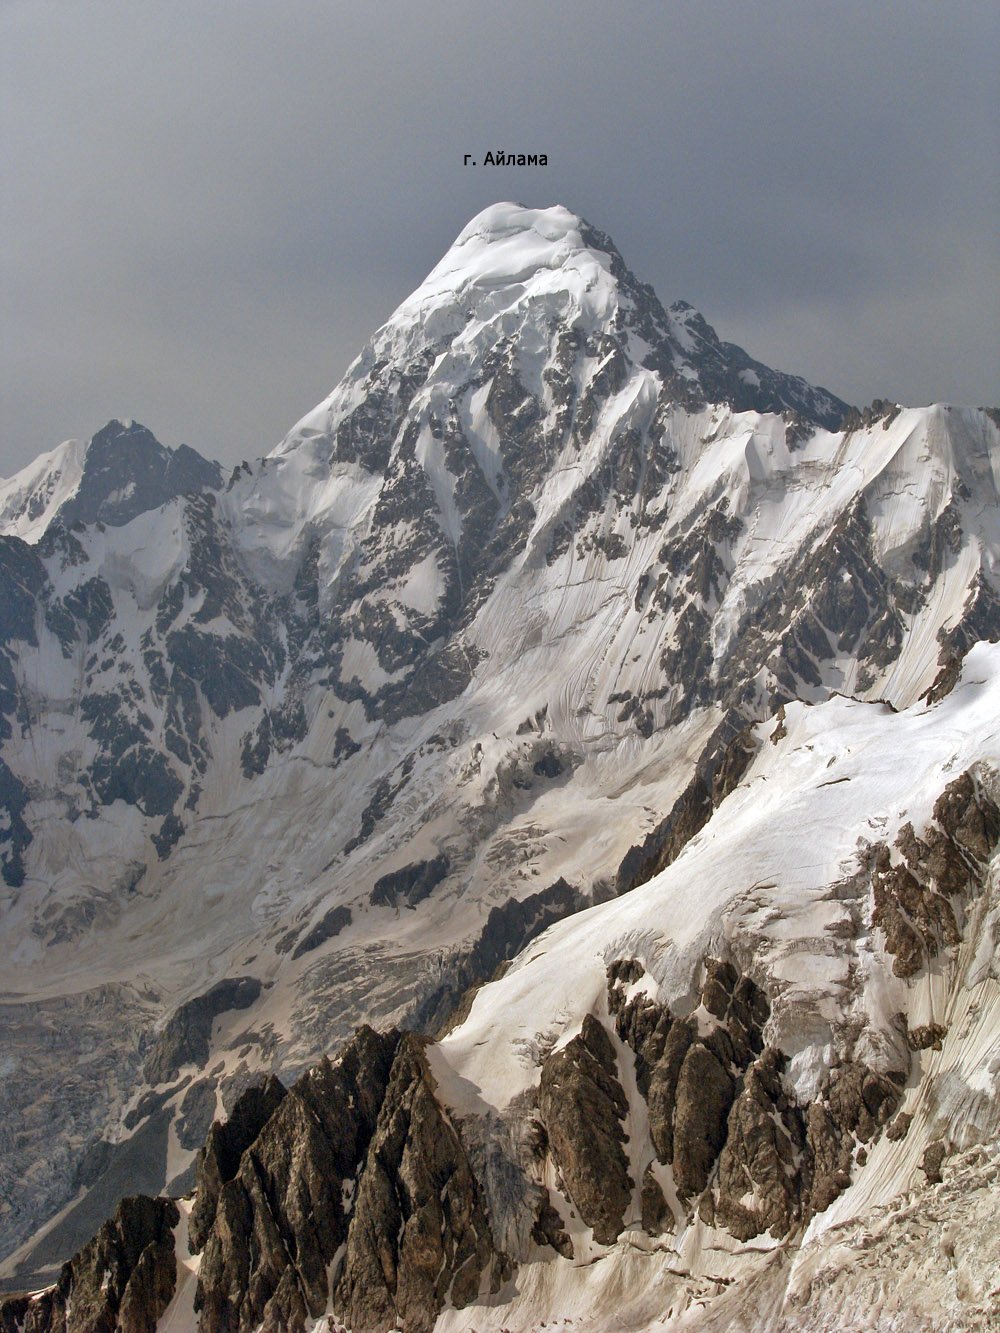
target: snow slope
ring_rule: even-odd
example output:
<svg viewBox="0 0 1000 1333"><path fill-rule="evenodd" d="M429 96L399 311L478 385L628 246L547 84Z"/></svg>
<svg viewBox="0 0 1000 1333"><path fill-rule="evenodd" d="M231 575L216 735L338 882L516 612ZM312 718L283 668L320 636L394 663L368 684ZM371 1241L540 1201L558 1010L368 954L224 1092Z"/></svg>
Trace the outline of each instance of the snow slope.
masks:
<svg viewBox="0 0 1000 1333"><path fill-rule="evenodd" d="M739 785L668 869L623 899L602 904L546 930L498 981L479 990L467 1019L431 1051L441 1097L464 1121L506 1125L506 1142L518 1139L510 1121L531 1119L543 1060L576 1035L586 1014L596 1014L614 1035L607 1007L607 968L619 958L638 958L646 978L631 988L677 1014L696 1013L705 957L731 958L768 991L772 1006L764 1040L787 1054L786 1091L804 1109L819 1096L831 1070L849 1059L908 1072L899 1114L912 1119L904 1138L879 1137L873 1149L856 1156L851 1182L837 1200L779 1250L765 1233L742 1243L691 1212L671 1236L652 1238L634 1213L614 1246L598 1246L578 1227L573 1260L536 1250L499 1302L439 1318L437 1329L622 1328L890 1328L898 1320L940 1320L933 1327L986 1328L997 1311L995 1143L1000 1120L999 858L994 854L980 894L967 907L963 940L914 978L895 977L883 932L871 924L875 905L863 855L876 842L893 842L903 823L927 827L937 798L959 772L971 772L994 796L1000 795L1000 650L981 644L968 655L962 682L944 702L901 712L844 699L787 708L786 733L772 746L765 723L757 756ZM641 1125L642 1096L631 1089L632 1175L637 1182L656 1153ZM947 1146L945 1184L926 1182L920 1164L935 1139ZM934 1021L942 1025L944 1041L914 1054L904 1034ZM627 1088L628 1048L621 1042L620 1070Z"/></svg>
<svg viewBox="0 0 1000 1333"><path fill-rule="evenodd" d="M66 452L9 487L18 516L0 543L0 689L5 1049L43 1112L31 1112L9 1079L0 1120L0 1170L29 1185L0 1221L8 1254L67 1204L80 1154L102 1164L94 1188L112 1198L141 1169L181 1189L210 1114L264 1068L292 1077L366 1021L438 1028L468 986L484 980L547 923L572 954L545 1021L560 1040L600 996L608 947L633 935L660 998L684 1005L706 948L739 947L773 972L791 1016L783 1032L801 1092L819 1077L829 1027L849 1004L877 1060L889 1049L880 1006L898 1003L893 978L851 995L835 941L847 908L825 897L834 874L848 876L858 837L886 837L905 806L915 826L945 768L937 718L988 713L971 685L925 714L918 701L978 641L1000 635L996 564L1000 531L1000 432L992 415L964 407L885 408L838 428L843 403L722 343L690 306L662 307L601 234L565 210L496 205L473 220L431 274L373 337L338 387L269 455L200 494L174 493L115 525L49 523L77 487ZM630 851L655 833L699 772L711 786L724 745L744 727L772 728L784 702L786 737L756 756L754 788L739 787L683 855L705 871L692 897L675 867L613 904ZM498 1034L492 1075L464 1027L441 1048L486 1104L500 1108L536 1074ZM40 1249L19 1249L2 1276L45 1274L94 1228L83 1204ZM185 1006L242 977L260 985L247 1007L214 1012L201 1043L174 1039ZM503 1033L531 1045L536 964L531 945L508 975ZM668 940L643 915L664 875L677 900ZM809 870L783 831L789 805L823 858ZM888 833L860 819L877 778L892 796L875 802ZM882 760L905 734L924 769ZM82 1075L75 1052L94 1052L100 1085ZM955 732L956 775L977 745ZM778 885L774 903L755 898L755 882ZM480 999L468 1021L491 1031ZM46 492L36 520L24 507Z"/></svg>

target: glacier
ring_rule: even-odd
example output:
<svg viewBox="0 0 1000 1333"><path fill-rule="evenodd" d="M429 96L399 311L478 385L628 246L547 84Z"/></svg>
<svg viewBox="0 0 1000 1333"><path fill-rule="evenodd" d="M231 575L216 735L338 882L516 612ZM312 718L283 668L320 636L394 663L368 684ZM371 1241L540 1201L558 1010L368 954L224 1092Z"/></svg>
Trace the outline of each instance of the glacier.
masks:
<svg viewBox="0 0 1000 1333"><path fill-rule="evenodd" d="M344 1180L344 1237L327 1255L329 1308L320 1312L312 1276L252 1280L224 1317L216 1300L238 1261L210 1231L207 1270L176 1221L176 1291L160 1313L160 1328L289 1326L463 1328L838 1327L863 1289L872 1316L989 1327L990 1241L955 1287L956 1255L909 1250L901 1215L971 1219L982 1200L951 1189L949 1170L990 1184L998 1091L996 835L1000 418L994 409L878 403L862 412L724 342L686 302L665 309L603 234L565 209L496 204L471 221L427 278L374 335L338 386L267 456L222 475L180 469L142 427L115 422L86 445L70 441L0 487L0 886L6 1076L0 1134L0 1276L8 1288L49 1286L127 1193L206 1198L204 1138L269 1074L294 1088L365 1025L405 1033L391 1063L424 1117L405 1171L428 1171L426 1142L447 1141L475 1215L452 1217L455 1280L473 1233L479 1286L366 1303L372 1270L350 1219L375 1206L364 1152ZM651 1090L686 1088L637 1033L686 1031L727 1110L671 1109L715 1126L680 1174L662 1145L680 1131ZM620 1217L588 1221L580 1153L545 1120L568 1086L598 1110L622 1186ZM744 1056L728 1055L738 1019L705 1001L719 975L759 1006ZM887 1289L902 1252L922 1272L922 1296ZM140 494L127 468L129 441L151 459ZM767 1169L751 1091L770 1098ZM857 1246L887 1267L850 1267ZM807 1115L827 1107L828 1139ZM293 1226L273 1199L273 1225Z"/></svg>

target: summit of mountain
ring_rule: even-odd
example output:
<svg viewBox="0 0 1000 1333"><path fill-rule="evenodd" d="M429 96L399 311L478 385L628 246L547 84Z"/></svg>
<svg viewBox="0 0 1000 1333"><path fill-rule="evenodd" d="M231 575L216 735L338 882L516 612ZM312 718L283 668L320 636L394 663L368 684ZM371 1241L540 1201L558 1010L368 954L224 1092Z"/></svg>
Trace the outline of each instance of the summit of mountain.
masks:
<svg viewBox="0 0 1000 1333"><path fill-rule="evenodd" d="M147 428L136 422L113 419L86 441L67 440L9 478L0 480L0 533L35 542L55 520L67 525L103 523L118 527L182 494L217 488L222 480L221 468L184 444L173 450L159 443Z"/></svg>
<svg viewBox="0 0 1000 1333"><path fill-rule="evenodd" d="M993 414L966 407L882 405L863 414L727 345L683 302L665 309L601 234L568 211L499 204L474 218L424 281L369 341L337 387L266 457L203 489L186 488L123 521L46 522L0 538L0 775L5 1049L31 1076L0 1088L0 1227L7 1281L42 1286L134 1183L183 1194L211 1121L234 1111L233 1143L252 1120L277 1180L301 1160L315 1189L335 1191L337 1224L309 1253L308 1275L276 1258L257 1303L218 1317L245 1328L281 1318L270 1279L315 1298L343 1241L338 1300L362 1328L373 1266L364 1235L405 1236L404 1218L378 1214L399 1173L426 1186L436 1274L469 1255L462 1292L546 1251L524 1328L557 1314L567 1245L588 1258L628 1250L587 1181L606 1172L630 1236L654 1247L668 1216L692 1244L740 1249L761 1217L782 1235L842 1194L901 1099L900 1073L932 1094L896 1017L929 1034L968 980L987 1015L995 806L994 653L980 641L1000 639L1000 429ZM385 1080L332 1185L324 1143L309 1137L319 1095L349 1105L358 1076L321 1066L278 1105L270 1132L236 1108L245 1089L270 1074L289 1084L367 1023L384 1030ZM204 1266L207 1310L254 1247L226 1213ZM986 1083L993 1039L976 1018L973 1044L947 1047L948 1071ZM250 1156L233 1195L252 1234L264 1234ZM431 1206L449 1172L469 1186L444 1223ZM900 1162L951 1121L905 1106L920 1128ZM594 1107L598 1158L584 1152L575 1105ZM198 1186L209 1231L221 1179ZM467 1016L438 1047L422 1039ZM365 1217L351 1242L347 1198ZM507 963L509 978L469 998Z"/></svg>

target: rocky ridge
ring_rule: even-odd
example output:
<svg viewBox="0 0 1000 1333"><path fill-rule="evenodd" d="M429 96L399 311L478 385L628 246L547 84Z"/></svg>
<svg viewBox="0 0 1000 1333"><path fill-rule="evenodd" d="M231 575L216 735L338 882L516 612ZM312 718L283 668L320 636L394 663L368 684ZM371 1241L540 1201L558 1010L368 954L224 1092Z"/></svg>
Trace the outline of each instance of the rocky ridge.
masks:
<svg viewBox="0 0 1000 1333"><path fill-rule="evenodd" d="M496 1138L498 1108L449 1103L462 1057L409 1034L361 1029L333 1063L325 1060L286 1091L273 1079L242 1094L228 1120L214 1124L198 1159L186 1247L171 1200L128 1199L47 1293L9 1298L0 1307L0 1327L19 1333L100 1328L155 1329L160 1313L181 1310L173 1239L201 1260L187 1282L192 1327L207 1333L223 1329L346 1327L358 1333L419 1333L449 1325L445 1313L475 1307L477 1325L494 1311L505 1327L524 1327L508 1283L521 1267L610 1263L642 1238L670 1237L672 1290L660 1299L704 1309L704 1328L733 1304L729 1280L717 1288L717 1302L704 1299L691 1235L730 1237L731 1255L763 1233L802 1249L803 1261L780 1280L773 1328L796 1328L808 1291L810 1328L834 1328L840 1312L841 1270L808 1224L853 1194L864 1200L876 1150L909 1144L931 1190L950 1177L952 1155L964 1151L962 1170L983 1161L958 1140L931 1137L940 1126L898 1109L942 1081L921 1065L920 1052L948 1041L948 1027L904 1028L897 1067L881 1073L855 1054L831 1062L817 1094L805 1101L787 1079L789 1056L772 1042L772 1005L762 988L728 961L704 957L696 1006L686 1015L675 1013L649 989L646 965L620 955L607 964L603 1000L569 1039L535 1055L535 1093L510 1103L524 1130ZM982 952L983 907L997 915L995 867L1000 846L1000 807L967 771L946 785L920 838L905 824L895 844L905 857L933 847L935 860L913 859L967 928L942 943L957 981L980 988L984 980L963 975L962 958ZM501 1249L502 1211L513 1201L531 1223L530 1236L514 1254ZM988 1327L982 1276L974 1269L957 1299L974 1327ZM778 1291L770 1248L742 1250L744 1273ZM879 914L881 851L867 857L871 919ZM639 1183L637 1170L643 1128L652 1153ZM934 1196L918 1191L916 1208L935 1207ZM565 1313L536 1303L531 1318ZM596 912L613 926L614 903Z"/></svg>
<svg viewBox="0 0 1000 1333"><path fill-rule="evenodd" d="M969 647L998 635L995 556L997 426L987 412L883 406L836 429L844 405L727 347L684 305L666 309L629 273L608 239L568 213L500 206L473 221L428 279L375 336L336 391L266 460L239 468L227 484L153 508L118 527L52 523L35 544L0 538L0 690L6 938L14 945L5 1013L13 1032L35 1032L57 1004L66 1038L99 1049L113 1107L32 1051L41 1118L4 1117L2 1170L39 1181L0 1220L8 1252L68 1201L42 1169L53 1143L87 1149L89 1191L111 1198L141 1158L155 1188L189 1182L199 1130L268 1072L289 1083L363 1023L438 1031L466 990L490 979L551 923L668 875L699 848L763 760L800 765L788 737L799 699L821 707L853 694L878 716L929 695L947 705ZM738 1007L706 1014L686 1076L655 1075L658 1155L639 1168L625 1139L641 1062L651 1079L661 1057L604 1023L627 1113L610 1090L604 1138L619 1145L616 1194L662 1229L692 1208L729 1217L727 1234L806 1217L817 1189L799 1172L787 1189L736 1192L756 1160L798 1160L806 1150L792 1109L804 1059L787 988L745 957L774 904L755 874L741 881L741 942L703 941L697 967L728 967L767 998L774 1041L737 1051ZM936 837L898 829L869 863L828 867L832 942L857 935L872 882L894 980L905 984L963 941L963 916L940 886ZM519 1255L533 1232L579 1247L554 1188L575 1178L572 1147L536 1120L549 1165L525 1177L527 1142L498 1156L485 1129L465 1150L479 1180L496 1245ZM99 1220L74 1204L50 1242L16 1252L6 1280L45 1280ZM579 1088L588 1104L612 1077L597 1037L555 1064L545 1086ZM834 1128L814 1131L813 1174L834 1182L860 1141L820 1096ZM659 1025L680 1043L702 984L691 972L681 990L657 997ZM710 1131L677 1112L700 1080L715 1090ZM849 1058L879 1083L906 1066L886 1059L878 1047ZM464 1255L480 1222L455 1215L446 1251ZM677 1136L682 1190L665 1181ZM497 1205L498 1180L528 1207ZM593 1018L605 1022L607 958ZM913 1011L911 1040L938 1018ZM785 1127L762 1147L753 1137L777 1120ZM726 1156L732 1116L745 1128ZM829 981L834 1009L851 988Z"/></svg>
<svg viewBox="0 0 1000 1333"><path fill-rule="evenodd" d="M7 480L0 479L0 532L35 542L55 523L67 528L98 523L119 526L180 496L219 488L223 479L219 464L207 460L186 444L172 450L160 444L147 428L133 421L110 421L87 442L69 440Z"/></svg>

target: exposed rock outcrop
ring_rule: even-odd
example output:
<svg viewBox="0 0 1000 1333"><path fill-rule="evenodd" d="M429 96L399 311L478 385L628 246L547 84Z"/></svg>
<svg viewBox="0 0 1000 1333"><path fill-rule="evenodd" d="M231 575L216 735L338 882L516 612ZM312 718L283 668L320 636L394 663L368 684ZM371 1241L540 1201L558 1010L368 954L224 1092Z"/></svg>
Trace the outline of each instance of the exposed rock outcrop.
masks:
<svg viewBox="0 0 1000 1333"><path fill-rule="evenodd" d="M192 1252L198 1253L203 1248L214 1220L220 1194L224 1185L236 1175L244 1151L252 1145L285 1096L287 1091L275 1077L269 1076L263 1084L249 1088L237 1100L227 1120L213 1122L197 1160L195 1182L196 1194L189 1221L189 1235Z"/></svg>
<svg viewBox="0 0 1000 1333"><path fill-rule="evenodd" d="M683 848L708 822L719 803L736 787L752 761L755 750L750 731L744 719L734 712L727 716L708 742L694 776L677 799L667 816L638 845L631 847L620 864L616 879L616 892L627 892L646 882L675 860Z"/></svg>
<svg viewBox="0 0 1000 1333"><path fill-rule="evenodd" d="M587 1014L580 1034L549 1056L543 1065L538 1107L547 1132L549 1145L567 1192L599 1243L611 1245L621 1230L632 1187L623 1146L625 1137L622 1123L627 1113L627 1101L618 1079L614 1046L598 1020Z"/></svg>
<svg viewBox="0 0 1000 1333"><path fill-rule="evenodd" d="M121 1200L113 1218L103 1224L91 1241L64 1266L55 1287L37 1296L12 1296L0 1302L0 1329L5 1333L155 1333L158 1320L173 1296L176 1280L173 1228L179 1223L179 1212L173 1200L135 1196Z"/></svg>
<svg viewBox="0 0 1000 1333"><path fill-rule="evenodd" d="M913 977L943 950L957 945L962 938L956 908L981 878L984 867L1000 841L1000 809L969 773L964 773L947 786L934 804L933 821L919 838L909 822L900 830L895 845L900 859L895 862L889 849L884 843L875 849L872 879L873 903L872 923L884 930L886 950L894 956L893 971L898 977Z"/></svg>
<svg viewBox="0 0 1000 1333"><path fill-rule="evenodd" d="M822 1211L851 1183L852 1160L856 1146L872 1142L889 1121L898 1106L906 1076L905 1070L881 1074L859 1061L846 1061L832 1071L822 1098L813 1102L806 1112L807 1165L810 1170L804 1185L804 1206L809 1215Z"/></svg>
<svg viewBox="0 0 1000 1333"><path fill-rule="evenodd" d="M412 907L427 897L448 874L450 867L450 860L446 853L441 853L429 860L411 863L398 870L387 873L376 880L370 895L371 904L393 907L401 905Z"/></svg>
<svg viewBox="0 0 1000 1333"><path fill-rule="evenodd" d="M182 1004L168 1020L147 1058L144 1069L145 1076L151 1084L165 1083L174 1078L185 1064L204 1065L209 1053L209 1039L214 1021L221 1013L249 1008L259 997L263 986L257 978L247 976L222 980L204 994Z"/></svg>
<svg viewBox="0 0 1000 1333"><path fill-rule="evenodd" d="M749 1069L729 1117L726 1143L719 1160L718 1193L714 1208L715 1223L744 1241L766 1230L776 1237L786 1235L800 1215L801 1177L799 1169L805 1145L805 1132L801 1113L786 1097L780 1081L785 1058L778 1050L768 1047Z"/></svg>
<svg viewBox="0 0 1000 1333"><path fill-rule="evenodd" d="M444 978L412 1012L408 1021L420 1031L440 1034L441 1030L458 1022L467 1012L475 988L492 978L500 967L511 959L533 939L551 924L588 905L584 894L560 877L554 883L521 899L512 899L491 908L479 935L453 954L446 965Z"/></svg>
<svg viewBox="0 0 1000 1333"><path fill-rule="evenodd" d="M640 979L644 973L643 965L633 958L613 961L608 968L608 1010L615 1019L616 1032L631 1048L635 1056L637 1085L644 1096L648 1096L651 1072L662 1057L671 1026L672 1020L668 1008L658 1004L641 991L630 999L626 998L630 984Z"/></svg>
<svg viewBox="0 0 1000 1333"><path fill-rule="evenodd" d="M726 1067L708 1047L698 1042L692 1042L685 1055L678 1077L673 1130L673 1167L678 1193L683 1199L698 1194L705 1188L713 1165L725 1141L728 1116L736 1094L736 1082Z"/></svg>
<svg viewBox="0 0 1000 1333"><path fill-rule="evenodd" d="M806 1109L797 1104L782 1083L787 1057L776 1047L764 1047L764 1031L771 1009L763 990L728 962L707 958L698 1009L684 1018L674 1017L640 988L629 1000L628 988L645 974L642 964L633 959L616 960L608 968L609 1007L619 1034L635 1051L637 1085L647 1100L650 1134L659 1162L670 1165L680 1201L697 1201L700 1215L744 1241L764 1231L782 1237L802 1218L825 1208L850 1184L857 1146L872 1141L898 1107L905 1071L880 1074L859 1062L846 1060L831 1071L820 1097ZM641 1186L643 1227L654 1233L670 1228L670 1212L654 1174L648 1170Z"/></svg>
<svg viewBox="0 0 1000 1333"><path fill-rule="evenodd" d="M924 1152L921 1164L921 1168L929 1184L940 1184L942 1180L942 1165L947 1155L947 1148L944 1142L938 1139L929 1143Z"/></svg>
<svg viewBox="0 0 1000 1333"><path fill-rule="evenodd" d="M316 1317L325 1309L329 1292L328 1267L347 1236L350 1182L367 1152L385 1094L399 1037L395 1031L384 1036L362 1027L335 1064L326 1059L296 1082L241 1157L236 1174L222 1185L212 1222L205 1241L195 1300L202 1330L250 1330L261 1325L289 1330L302 1327L308 1313Z"/></svg>
<svg viewBox="0 0 1000 1333"><path fill-rule="evenodd" d="M561 1216L551 1203L547 1189L543 1196L532 1231L532 1238L537 1244L550 1247L565 1258L572 1259L574 1255L572 1242L564 1227Z"/></svg>
<svg viewBox="0 0 1000 1333"><path fill-rule="evenodd" d="M639 996L618 1012L619 1032L637 1052L637 1080L647 1093L651 1136L659 1161L672 1164L678 1193L684 1199L698 1194L706 1187L713 1165L726 1142L728 1117L740 1089L740 1078L763 1047L762 1031L770 1011L764 993L748 978L740 976L731 964L708 958L699 1011L705 1016L700 1023L695 1015L672 1021L662 1008Z"/></svg>
<svg viewBox="0 0 1000 1333"><path fill-rule="evenodd" d="M369 1150L359 1173L341 1273L334 1286L333 1308L355 1333L381 1333L398 1327L405 1333L423 1333L431 1329L446 1300L461 1309L479 1293L482 1282L500 1271L491 1233L461 1139L437 1098L420 1039L408 1033L401 1040Z"/></svg>

